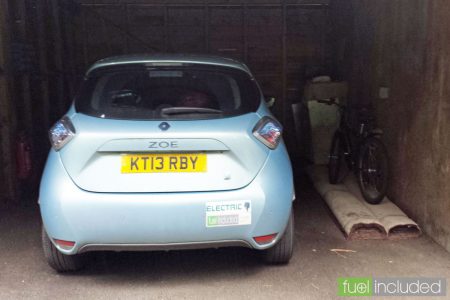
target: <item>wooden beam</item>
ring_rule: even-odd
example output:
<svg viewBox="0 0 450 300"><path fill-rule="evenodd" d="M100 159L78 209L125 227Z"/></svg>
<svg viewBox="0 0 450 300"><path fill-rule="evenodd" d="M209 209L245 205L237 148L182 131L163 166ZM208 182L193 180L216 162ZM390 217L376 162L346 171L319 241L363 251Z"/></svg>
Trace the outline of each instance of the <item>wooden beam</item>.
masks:
<svg viewBox="0 0 450 300"><path fill-rule="evenodd" d="M281 40L282 46L282 119L285 127L288 122L288 115L290 112L290 105L287 98L287 35L287 10L286 1L284 0L282 2L282 42Z"/></svg>
<svg viewBox="0 0 450 300"><path fill-rule="evenodd" d="M22 97L19 101L22 101L19 107L22 108L16 112L21 114L20 115L22 121L19 125L21 132L22 130L28 134L32 134L32 125L33 121L31 99L32 99L31 95L30 74L25 73L18 77L20 81L20 88L22 93ZM17 8L17 20L14 20L16 28L15 33L13 33L17 35L19 41L23 43L28 43L27 21L26 0L19 0L16 2ZM16 98L15 101L18 101Z"/></svg>
<svg viewBox="0 0 450 300"><path fill-rule="evenodd" d="M54 99L56 107L58 108L57 111L58 116L63 114L67 108L66 103L64 87L64 53L62 44L63 40L61 26L61 20L59 10L59 4L57 0L50 0L50 14L53 22L52 25L53 34L54 50L54 61L57 75L56 82L57 95L57 99Z"/></svg>
<svg viewBox="0 0 450 300"><path fill-rule="evenodd" d="M124 4L124 10L126 15L126 19L125 28L126 32L130 32L130 25L129 6L128 4ZM126 54L130 53L130 40L128 36L129 35L125 35L125 43L126 41L125 48L125 52Z"/></svg>
<svg viewBox="0 0 450 300"><path fill-rule="evenodd" d="M45 129L48 129L50 125L50 119L49 114L50 110L49 105L49 80L48 76L49 72L48 67L47 52L48 50L46 41L48 37L46 26L46 6L44 5L45 1L37 1L36 3L38 34L37 44L38 47L37 52L39 59L39 66L41 77L41 108L40 113L42 113L42 118L44 122L42 125Z"/></svg>
<svg viewBox="0 0 450 300"><path fill-rule="evenodd" d="M167 52L169 51L169 15L168 6L165 6L164 9L164 51Z"/></svg>
<svg viewBox="0 0 450 300"><path fill-rule="evenodd" d="M64 63L61 75L63 77L65 96L62 102L63 106L62 107L64 113L75 94L77 73L76 54L78 44L76 43L77 39L75 30L79 28L75 23L75 16L78 12L70 10L72 9L76 9L75 4L71 4L69 2L58 0L55 12L55 5L47 3L45 6L46 10L44 10L48 18L52 17L54 13L57 13L60 21L60 35L56 36L55 31L52 32L54 43L59 43L62 50L63 55L62 59ZM47 40L52 38L47 30ZM54 24L51 21L50 24Z"/></svg>
<svg viewBox="0 0 450 300"><path fill-rule="evenodd" d="M13 141L15 125L14 111L11 106L10 84L9 71L9 45L10 41L9 32L9 12L7 0L0 0L0 167L0 206L6 206L11 203L16 199L15 170L15 160L13 148Z"/></svg>
<svg viewBox="0 0 450 300"><path fill-rule="evenodd" d="M82 6L80 7L81 11L81 15L82 27L83 35L82 39L83 49L84 69L88 67L90 62L88 56L89 56L88 49L88 39L87 22L86 17L87 19L87 9L86 9Z"/></svg>
<svg viewBox="0 0 450 300"><path fill-rule="evenodd" d="M67 11L64 11L64 16L63 20L65 36L66 50L67 48L68 64L69 68L68 73L68 87L69 91L68 93L69 97L67 100L72 103L74 97L76 93L78 74L77 69L75 49L76 49L76 39L74 18L67 13Z"/></svg>
<svg viewBox="0 0 450 300"><path fill-rule="evenodd" d="M204 45L206 54L207 53L210 53L210 11L209 6L205 4L204 9L204 35L205 45Z"/></svg>
<svg viewBox="0 0 450 300"><path fill-rule="evenodd" d="M247 22L248 9L247 4L244 4L242 9L243 29L243 51L244 49L243 58L244 62L248 63L248 20Z"/></svg>

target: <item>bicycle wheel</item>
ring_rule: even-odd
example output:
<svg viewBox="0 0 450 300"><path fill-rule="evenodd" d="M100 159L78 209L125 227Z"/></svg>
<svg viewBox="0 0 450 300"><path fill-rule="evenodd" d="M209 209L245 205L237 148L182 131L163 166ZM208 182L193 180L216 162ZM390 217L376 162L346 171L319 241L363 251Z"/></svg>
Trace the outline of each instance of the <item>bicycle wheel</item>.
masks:
<svg viewBox="0 0 450 300"><path fill-rule="evenodd" d="M363 196L366 201L371 204L379 204L383 199L385 197L388 184L388 157L386 149L383 143L378 138L372 137L364 141L360 149L358 164L358 182Z"/></svg>
<svg viewBox="0 0 450 300"><path fill-rule="evenodd" d="M329 182L332 184L336 184L340 182L341 176L341 171L342 165L344 158L343 147L343 143L341 134L337 130L333 137L330 150L328 168L329 178Z"/></svg>

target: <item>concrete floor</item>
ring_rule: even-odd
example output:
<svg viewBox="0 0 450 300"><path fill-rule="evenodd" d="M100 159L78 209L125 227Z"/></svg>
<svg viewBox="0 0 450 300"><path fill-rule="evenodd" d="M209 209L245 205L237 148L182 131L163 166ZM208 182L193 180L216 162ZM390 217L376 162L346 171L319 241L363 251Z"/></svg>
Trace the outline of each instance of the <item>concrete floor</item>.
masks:
<svg viewBox="0 0 450 300"><path fill-rule="evenodd" d="M337 299L337 278L346 276L409 277L419 276L450 277L450 254L425 236L415 240L393 241L346 241L330 216L323 202L307 181L303 180L297 188L298 200L295 205L296 227L296 245L294 257L288 266L267 266L261 263L250 249L229 249L190 251L142 253L97 253L87 269L77 274L59 275L49 268L44 260L40 245L39 230L40 222L37 210L0 211L0 299L41 298L123 299L127 298L150 299L253 299ZM339 255L329 250L335 248L351 249L357 252Z"/></svg>

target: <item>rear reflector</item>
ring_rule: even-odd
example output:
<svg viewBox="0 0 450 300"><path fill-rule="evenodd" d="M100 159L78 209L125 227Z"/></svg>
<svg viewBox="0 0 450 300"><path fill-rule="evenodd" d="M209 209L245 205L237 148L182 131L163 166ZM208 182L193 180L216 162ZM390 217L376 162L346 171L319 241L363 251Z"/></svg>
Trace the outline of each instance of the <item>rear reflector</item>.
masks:
<svg viewBox="0 0 450 300"><path fill-rule="evenodd" d="M260 245L271 243L276 237L277 235L277 233L272 234L263 236L255 237L254 236L254 240Z"/></svg>
<svg viewBox="0 0 450 300"><path fill-rule="evenodd" d="M75 242L62 240L54 239L54 241L60 248L65 250L69 250L73 248L75 244Z"/></svg>

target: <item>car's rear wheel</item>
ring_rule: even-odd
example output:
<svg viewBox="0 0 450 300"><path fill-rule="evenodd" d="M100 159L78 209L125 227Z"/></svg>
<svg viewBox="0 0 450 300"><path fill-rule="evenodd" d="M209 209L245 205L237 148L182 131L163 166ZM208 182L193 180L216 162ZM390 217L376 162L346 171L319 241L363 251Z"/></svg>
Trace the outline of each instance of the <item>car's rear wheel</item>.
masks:
<svg viewBox="0 0 450 300"><path fill-rule="evenodd" d="M272 247L266 250L263 250L263 257L264 261L270 264L285 264L289 263L293 253L294 243L294 215L292 210L290 216L290 217L284 233L280 240Z"/></svg>
<svg viewBox="0 0 450 300"><path fill-rule="evenodd" d="M42 243L44 254L46 258L49 265L58 272L67 272L80 270L84 266L85 262L85 258L81 255L66 255L60 252L54 245L51 241L46 232L44 226L42 226L41 234L42 238Z"/></svg>

